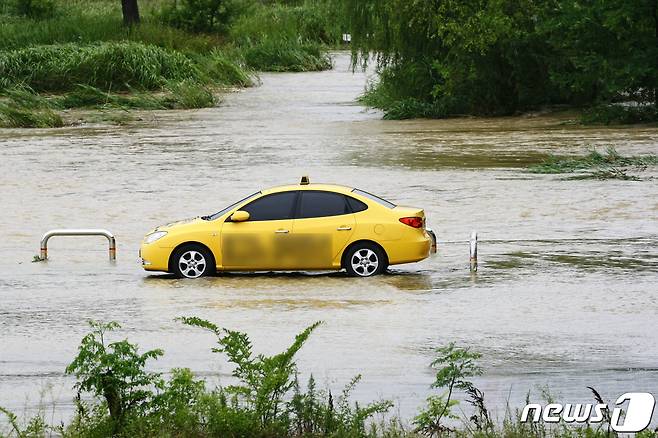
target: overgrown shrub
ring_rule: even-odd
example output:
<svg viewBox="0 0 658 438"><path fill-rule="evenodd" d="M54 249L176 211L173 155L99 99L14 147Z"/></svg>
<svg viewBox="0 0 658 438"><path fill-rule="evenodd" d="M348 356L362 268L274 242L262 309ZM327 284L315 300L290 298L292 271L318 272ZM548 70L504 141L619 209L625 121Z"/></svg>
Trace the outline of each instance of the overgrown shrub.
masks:
<svg viewBox="0 0 658 438"><path fill-rule="evenodd" d="M148 359L156 359L163 354L162 350L152 350L140 354L136 345L130 343L126 340L111 342L107 342L106 335L120 326L116 323L107 323L91 322L92 331L82 339L77 356L66 369L67 374L73 374L77 379L76 388L80 391L88 392L97 397L103 398L115 431L120 430L126 417L130 417L136 412L142 412L153 400L152 386L163 385L159 374L146 371L145 366Z"/></svg>
<svg viewBox="0 0 658 438"><path fill-rule="evenodd" d="M649 123L658 121L658 107L650 105L632 106L628 106L613 104L608 105L600 105L584 110L580 121L585 124L605 124L603 125L618 124Z"/></svg>
<svg viewBox="0 0 658 438"><path fill-rule="evenodd" d="M60 127L64 124L62 118L58 114L47 108L34 109L21 106L14 103L0 102L0 128L39 128Z"/></svg>
<svg viewBox="0 0 658 438"><path fill-rule="evenodd" d="M291 5L278 3L267 5L256 3L250 8L239 16L231 25L229 35L232 41L238 44L253 44L265 39L292 40L310 41L333 45L340 43L343 31L340 2L323 0L308 0L303 2L295 2Z"/></svg>
<svg viewBox="0 0 658 438"><path fill-rule="evenodd" d="M521 422L521 412L507 409L503 423L495 427L485 406L483 393L472 384L470 377L481 374L477 361L480 355L452 344L440 349L433 364L437 369L433 387L445 390L445 394L431 396L414 421L416 430L409 430L399 418L376 420L374 416L386 414L393 404L383 401L361 405L350 401L352 392L361 376L354 377L336 399L330 391L318 389L311 374L304 391L299 383L294 357L319 323L315 323L297 335L293 343L281 353L270 356L254 353L248 334L223 328L200 318L181 318L185 324L206 329L216 336L218 346L212 350L226 356L235 367L233 374L237 383L228 387L211 389L188 369L173 369L168 379L146 370L147 361L161 356L160 349L140 354L136 345L126 341L112 341L108 338L119 324L91 323L92 331L82 339L77 358L66 369L77 377L76 387L82 392L88 392L94 397L87 402L79 393L75 400L76 414L68 425L48 425L43 413L21 422L12 412L0 407L0 412L8 421L8 437L40 438L47 436L61 436L65 438L91 438L112 436L118 438L151 437L360 438L381 438L458 437L609 438L609 415L605 420L608 425L578 427L564 421L557 424ZM463 390L475 412L461 423L443 421L449 417L453 418L454 391ZM656 438L656 432L645 430L637 437ZM592 389L597 403L603 403L601 396ZM4 431L0 426L0 437Z"/></svg>
<svg viewBox="0 0 658 438"><path fill-rule="evenodd" d="M630 99L645 104L658 105L658 46L656 42L656 3L649 1L628 2L621 0L592 2L521 0L475 1L389 0L345 0L354 64L366 65L375 56L380 70L392 69L395 74L382 75L382 82L390 88L399 90L397 94L389 94L392 100L410 99L439 106L439 115L509 115L556 104L580 106ZM407 111L390 112L391 116L418 110L418 116L425 116L426 105L406 105Z"/></svg>
<svg viewBox="0 0 658 438"><path fill-rule="evenodd" d="M9 1L15 13L33 19L40 19L51 18L57 14L57 5L55 0L12 0Z"/></svg>
<svg viewBox="0 0 658 438"><path fill-rule="evenodd" d="M232 12L230 0L176 0L163 7L160 13L160 17L163 22L169 25L192 32L225 32Z"/></svg>
<svg viewBox="0 0 658 438"><path fill-rule="evenodd" d="M204 85L190 80L170 84L166 89L171 93L170 97L166 98L167 106L174 109L183 109L206 108L216 106L217 100L211 89Z"/></svg>
<svg viewBox="0 0 658 438"><path fill-rule="evenodd" d="M259 71L290 72L313 71L325 70L331 68L332 63L330 58L319 44L315 43L305 43L294 40L279 40L267 39L251 46L244 47L241 51L245 64L249 67Z"/></svg>
<svg viewBox="0 0 658 438"><path fill-rule="evenodd" d="M79 84L91 85L107 90L126 90L130 87L151 90L160 88L170 81L190 79L200 79L200 72L189 58L178 52L166 50L159 47L130 42L121 43L104 43L86 46L70 44L39 46L10 51L0 52L0 88L9 86L15 83L25 84L37 91L63 91L70 90Z"/></svg>
<svg viewBox="0 0 658 438"><path fill-rule="evenodd" d="M204 56L196 56L193 58L200 68L209 83L214 83L219 85L241 87L248 87L253 85L252 75L234 60L224 52L216 49Z"/></svg>

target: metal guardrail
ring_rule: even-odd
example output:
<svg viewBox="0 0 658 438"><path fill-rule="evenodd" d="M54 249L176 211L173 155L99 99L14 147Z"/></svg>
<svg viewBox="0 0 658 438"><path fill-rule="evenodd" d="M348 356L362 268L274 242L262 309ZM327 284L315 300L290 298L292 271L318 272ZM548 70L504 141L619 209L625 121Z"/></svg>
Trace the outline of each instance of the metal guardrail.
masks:
<svg viewBox="0 0 658 438"><path fill-rule="evenodd" d="M41 240L40 251L40 256L42 260L46 260L48 255L47 245L50 238L56 236L103 236L107 238L109 246L109 260L116 260L116 240L114 236L110 231L103 229L55 229L49 231L44 234Z"/></svg>

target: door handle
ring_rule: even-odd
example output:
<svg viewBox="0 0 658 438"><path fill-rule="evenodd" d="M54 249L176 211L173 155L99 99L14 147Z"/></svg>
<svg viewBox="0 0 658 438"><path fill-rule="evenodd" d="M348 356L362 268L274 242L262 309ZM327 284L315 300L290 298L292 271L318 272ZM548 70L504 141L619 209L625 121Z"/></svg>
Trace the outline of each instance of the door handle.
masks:
<svg viewBox="0 0 658 438"><path fill-rule="evenodd" d="M279 229L275 231L275 233L280 234L285 234L289 233L289 230L285 229Z"/></svg>
<svg viewBox="0 0 658 438"><path fill-rule="evenodd" d="M351 230L352 228L348 226L342 226L337 228L338 231L344 231Z"/></svg>

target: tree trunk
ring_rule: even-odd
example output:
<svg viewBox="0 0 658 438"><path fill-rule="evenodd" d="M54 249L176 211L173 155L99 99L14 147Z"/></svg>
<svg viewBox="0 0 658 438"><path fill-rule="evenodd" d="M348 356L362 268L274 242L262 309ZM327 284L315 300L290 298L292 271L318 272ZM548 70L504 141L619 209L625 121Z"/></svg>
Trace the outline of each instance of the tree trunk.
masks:
<svg viewBox="0 0 658 438"><path fill-rule="evenodd" d="M137 0L122 0L122 5L123 21L125 26L131 26L139 23L140 21L139 11L138 7Z"/></svg>

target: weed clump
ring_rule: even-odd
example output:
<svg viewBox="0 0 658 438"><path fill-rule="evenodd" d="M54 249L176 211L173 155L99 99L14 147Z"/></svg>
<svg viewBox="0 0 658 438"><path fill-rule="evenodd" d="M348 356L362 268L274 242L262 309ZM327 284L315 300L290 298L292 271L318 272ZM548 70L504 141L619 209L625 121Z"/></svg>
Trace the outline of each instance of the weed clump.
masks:
<svg viewBox="0 0 658 438"><path fill-rule="evenodd" d="M297 41L266 39L254 45L249 46L240 51L246 65L255 70L263 71L286 72L319 71L331 68L332 64L330 57L324 53L322 47L316 43L306 43Z"/></svg>
<svg viewBox="0 0 658 438"><path fill-rule="evenodd" d="M542 162L529 168L530 173L545 174L556 174L579 173L571 179L610 179L639 180L638 176L628 175L627 170L633 170L640 171L646 169L646 167L658 165L658 156L652 154L642 156L626 157L619 154L613 147L609 147L604 154L594 150L590 151L588 155L581 157L564 157L552 155Z"/></svg>
<svg viewBox="0 0 658 438"><path fill-rule="evenodd" d="M85 46L69 44L38 46L10 51L0 52L0 87L6 87L16 84L24 84L39 92L69 91L79 84L95 86L103 89L126 90L131 87L146 90L154 90L163 87L168 81L199 80L201 76L198 69L191 60L179 52L171 51L155 46L131 42L111 42Z"/></svg>
<svg viewBox="0 0 658 438"><path fill-rule="evenodd" d="M22 107L13 103L0 102L0 128L45 128L62 127L64 123L60 115L47 108L41 109L30 109Z"/></svg>
<svg viewBox="0 0 658 438"><path fill-rule="evenodd" d="M523 422L521 412L508 409L501 425L494 424L485 405L483 393L473 385L471 378L480 375L479 354L452 344L437 350L437 356L432 364L437 370L432 388L444 391L427 398L427 404L413 420L413 428L406 426L399 418L385 419L385 415L393 405L387 400L364 404L352 403L351 395L362 376L356 375L336 397L328 390L318 389L312 374L305 388L300 385L295 357L304 344L321 323L317 321L298 334L287 349L269 356L256 353L247 333L220 327L209 321L194 317L179 318L186 325L203 329L214 335L217 345L211 350L222 355L234 366L232 373L235 383L224 387L209 388L204 380L198 378L188 369L173 368L168 376L147 370L148 363L161 357L163 352L157 349L140 352L138 346L126 340L111 340L112 333L120 327L117 323L90 322L91 332L83 337L76 357L66 369L67 374L75 376L78 393L75 399L76 413L70 424L49 425L41 414L21 422L15 414L0 407L0 411L8 420L9 436L28 437L62 436L66 438L99 437L267 437L349 438L494 437L569 438L585 437L602 438L610 436L610 416L605 416L603 425L579 427L563 422L556 424ZM463 391L474 411L470 418L460 418L456 413L456 391ZM603 403L601 396L592 388L597 403ZM643 432L642 437L656 437L650 432ZM551 400L550 394L544 391L544 399ZM91 394L92 400L84 399L83 394Z"/></svg>
<svg viewBox="0 0 658 438"><path fill-rule="evenodd" d="M581 116L581 123L588 125L592 125L601 124L605 125L618 124L633 124L658 122L658 107L650 105L635 105L629 106L614 104L602 105L595 106L584 111Z"/></svg>

